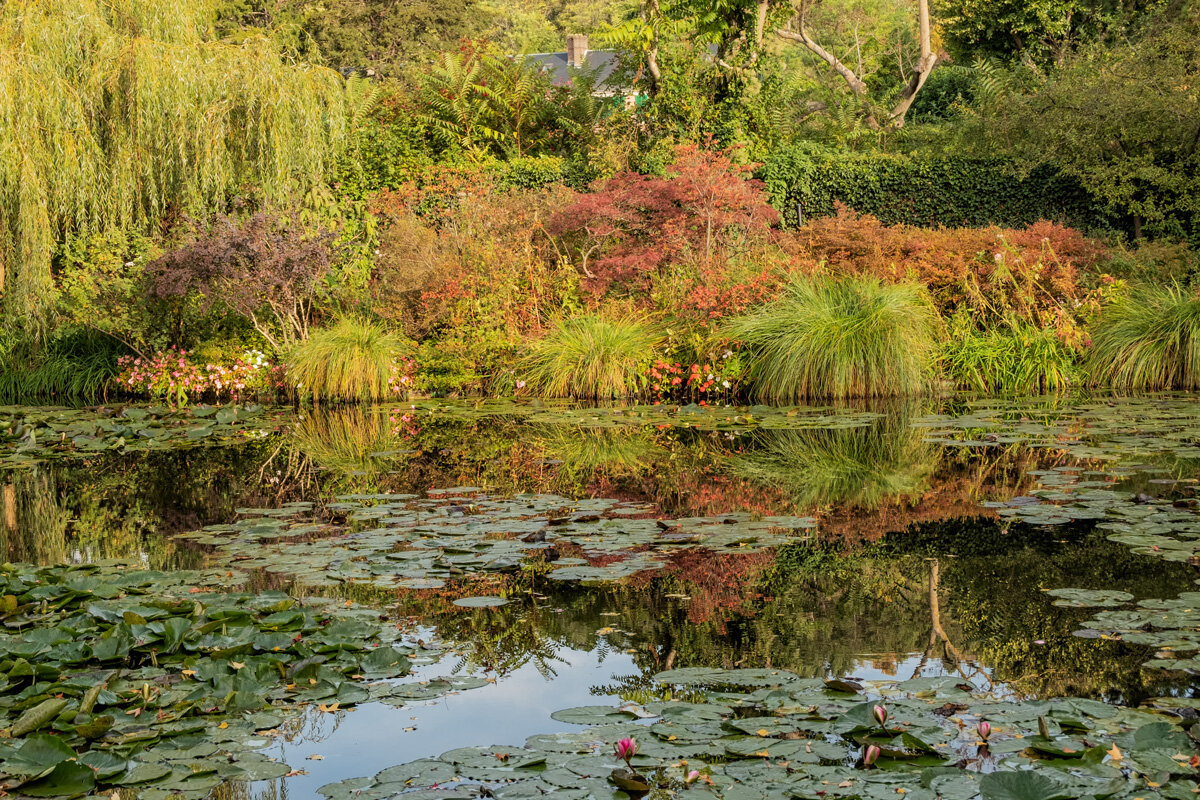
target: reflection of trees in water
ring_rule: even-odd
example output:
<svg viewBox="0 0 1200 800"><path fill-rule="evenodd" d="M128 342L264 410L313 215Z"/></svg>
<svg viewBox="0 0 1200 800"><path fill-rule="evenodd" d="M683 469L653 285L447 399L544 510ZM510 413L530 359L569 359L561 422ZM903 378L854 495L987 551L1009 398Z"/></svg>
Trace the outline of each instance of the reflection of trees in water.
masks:
<svg viewBox="0 0 1200 800"><path fill-rule="evenodd" d="M288 800L290 794L287 781L282 779L267 781L264 786L260 783L252 784L241 781L233 781L224 783L213 789L210 800ZM253 787L257 785L262 786L256 792Z"/></svg>
<svg viewBox="0 0 1200 800"><path fill-rule="evenodd" d="M67 559L67 532L71 516L60 498L56 479L52 473L39 467L7 473L8 481L4 483L0 498L4 554L6 560L48 564L64 563Z"/></svg>
<svg viewBox="0 0 1200 800"><path fill-rule="evenodd" d="M1007 552L1001 541L955 557L953 523L944 523L940 553L933 546L934 535L921 536L924 545L910 555L877 545L848 555L797 544L778 549L769 568L743 576L745 583L730 593L728 607L711 607L704 618L697 615L692 603L703 600L709 573L720 570L713 561L696 560L697 574L663 571L645 580L593 587L560 585L545 589L548 596L534 612L523 605L443 624L442 633L452 639L479 640L479 653L490 653L496 640L505 642L504 663L519 664L524 656L512 649L566 645L586 652L603 646L629 650L643 673L622 684L630 689L647 689L646 678L658 670L687 666L765 666L789 669L806 676L848 675L863 663L903 681L933 664L984 687L1004 685L1018 694L1041 697L1071 695L1135 699L1167 693L1188 685L1183 678L1140 668L1148 649L1072 637L1071 633L1090 612L1052 607L1042 587L1127 587L1135 593L1169 597L1188 586L1187 567L1167 564L1147 570L1145 561L1093 534L1058 545L1042 530L1043 546L1036 546L1036 530L1018 538ZM1008 537L999 526L981 520L963 534L963 540ZM504 638L498 626L516 624L514 634Z"/></svg>
<svg viewBox="0 0 1200 800"><path fill-rule="evenodd" d="M0 496L0 530L9 559L43 563L84 562L112 558L136 558L153 567L187 567L198 563L199 555L178 550L169 535L232 519L235 508L268 504L257 476L269 443L253 442L236 447L202 447L177 451L106 454L85 460L69 460L34 466L19 472L7 473Z"/></svg>
<svg viewBox="0 0 1200 800"><path fill-rule="evenodd" d="M548 608L528 607L523 605L505 609L478 609L453 613L438 620L438 630L441 637L456 643L451 674L484 671L504 676L530 663L548 681L557 675L556 666L567 662L558 654L564 642L552 635L543 618L554 615Z"/></svg>
<svg viewBox="0 0 1200 800"><path fill-rule="evenodd" d="M1084 695L1133 703L1191 686L1190 679L1159 670L1142 669L1141 665L1153 653L1151 648L1076 637L1072 635L1095 610L1054 607L1042 589L1075 587L1124 590L1140 597L1171 597L1190 589L1194 570L1185 565L1137 556L1124 546L1106 541L1102 532L1094 532L1056 550L1051 559L1044 548L1029 547L1000 554L944 561L941 575L943 615L955 620L957 640L972 650L993 670L994 677L1023 693L1040 696ZM1053 530L1042 532L1047 539L1057 535Z"/></svg>

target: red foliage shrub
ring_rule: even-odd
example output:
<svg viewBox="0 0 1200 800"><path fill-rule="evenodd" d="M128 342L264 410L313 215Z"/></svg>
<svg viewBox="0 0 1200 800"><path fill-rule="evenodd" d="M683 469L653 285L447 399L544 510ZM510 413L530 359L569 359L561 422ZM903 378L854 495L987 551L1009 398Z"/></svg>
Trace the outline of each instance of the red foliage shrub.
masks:
<svg viewBox="0 0 1200 800"><path fill-rule="evenodd" d="M651 275L664 266L690 257L707 264L751 236L763 234L779 217L766 201L761 182L746 177L752 168L734 164L726 152L706 150L692 144L678 147L666 176L648 176L624 171L599 184L592 193L581 195L553 216L546 227L551 234L562 237L578 255L584 288L600 297L614 284L633 291L647 289Z"/></svg>

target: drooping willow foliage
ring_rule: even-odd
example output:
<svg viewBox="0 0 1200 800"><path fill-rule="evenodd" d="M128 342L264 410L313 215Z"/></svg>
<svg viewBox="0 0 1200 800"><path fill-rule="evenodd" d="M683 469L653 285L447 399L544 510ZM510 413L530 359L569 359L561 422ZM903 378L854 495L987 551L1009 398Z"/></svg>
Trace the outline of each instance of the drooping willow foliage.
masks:
<svg viewBox="0 0 1200 800"><path fill-rule="evenodd" d="M222 207L234 192L249 190L266 200L280 200L323 178L346 140L348 108L344 81L334 70L288 62L267 37L252 36L233 41L217 41L211 32L216 0L6 0L0 4L0 289L7 321L36 322L53 290L51 266L54 249L65 233L99 231L115 226L145 229L179 213L199 214Z"/></svg>

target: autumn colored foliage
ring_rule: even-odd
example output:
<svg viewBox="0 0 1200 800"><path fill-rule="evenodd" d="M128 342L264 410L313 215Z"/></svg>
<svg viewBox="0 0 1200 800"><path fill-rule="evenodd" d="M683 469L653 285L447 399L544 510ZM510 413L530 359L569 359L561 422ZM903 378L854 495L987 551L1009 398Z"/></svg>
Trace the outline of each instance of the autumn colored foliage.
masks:
<svg viewBox="0 0 1200 800"><path fill-rule="evenodd" d="M727 152L708 150L691 143L676 148L674 162L663 176L621 172L596 186L591 193L581 195L549 219L546 231L563 239L583 275L583 288L598 297L615 287L630 292L648 289L652 275L667 265L690 260L708 264L745 244L748 239L763 236L779 216L767 201L760 182L749 178L751 167L734 164Z"/></svg>
<svg viewBox="0 0 1200 800"><path fill-rule="evenodd" d="M871 215L860 215L840 204L836 216L815 219L780 243L789 251L793 264L810 271L819 264L832 273L868 274L887 280L915 280L927 286L940 310L947 314L961 308L971 311L978 326L1022 320L1041 325L1052 324L1062 308L1071 306L1084 295L1078 281L1080 270L1095 267L1106 261L1106 249L1072 229L1042 220L1023 229L979 228L918 228L901 225L887 227Z"/></svg>

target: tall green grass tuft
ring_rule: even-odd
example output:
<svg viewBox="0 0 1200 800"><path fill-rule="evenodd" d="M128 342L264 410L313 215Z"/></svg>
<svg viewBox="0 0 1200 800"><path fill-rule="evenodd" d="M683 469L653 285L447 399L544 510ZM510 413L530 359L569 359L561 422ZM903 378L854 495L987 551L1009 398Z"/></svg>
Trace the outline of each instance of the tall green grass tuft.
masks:
<svg viewBox="0 0 1200 800"><path fill-rule="evenodd" d="M662 335L646 322L630 319L607 319L597 315L585 315L563 321L532 346L522 362L523 373L529 386L544 396L595 399L623 398L635 395L642 386L644 374L662 340Z"/></svg>
<svg viewBox="0 0 1200 800"><path fill-rule="evenodd" d="M987 394L1039 394L1063 392L1075 381L1078 368L1076 352L1050 330L1039 329L1029 325L1020 325L1010 328L1000 328L982 333L972 327L956 330L942 348L942 365L946 375L960 387Z"/></svg>
<svg viewBox="0 0 1200 800"><path fill-rule="evenodd" d="M1091 384L1138 390L1182 389L1189 390L1200 388L1200 295L1179 286L1142 285L1133 289L1129 295L1104 309L1094 325L1087 367L1088 378Z"/></svg>
<svg viewBox="0 0 1200 800"><path fill-rule="evenodd" d="M756 394L767 401L779 403L799 402L811 399L914 395L926 390L933 360L938 317L924 290L916 284L886 284L868 276L801 278L790 287L782 298L753 310L730 323L729 334L745 342L750 356L749 370Z"/></svg>
<svg viewBox="0 0 1200 800"><path fill-rule="evenodd" d="M305 341L295 346L288 357L288 378L301 394L311 394L314 401L351 402L377 401L390 395L395 363L404 346L402 339L376 324L359 318L347 317L324 329L316 331Z"/></svg>
<svg viewBox="0 0 1200 800"><path fill-rule="evenodd" d="M0 402L17 402L54 401L73 402L94 401L102 396L110 381L118 371L117 358L128 353L128 348L105 335L89 331L79 331L51 341L42 353L35 355L19 352L10 353L0 364Z"/></svg>

